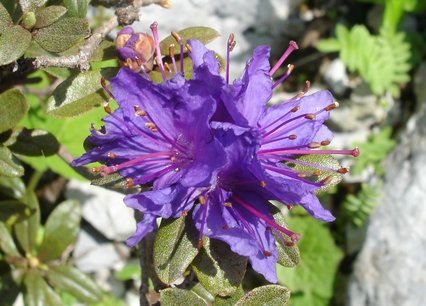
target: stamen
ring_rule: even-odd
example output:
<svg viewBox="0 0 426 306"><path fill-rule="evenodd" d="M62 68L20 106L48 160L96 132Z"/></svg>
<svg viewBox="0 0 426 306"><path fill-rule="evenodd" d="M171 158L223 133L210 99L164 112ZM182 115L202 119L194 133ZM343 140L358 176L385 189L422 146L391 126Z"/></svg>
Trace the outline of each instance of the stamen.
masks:
<svg viewBox="0 0 426 306"><path fill-rule="evenodd" d="M173 44L172 43L169 47L169 55L172 61L174 72L176 75L178 72L175 56L174 51L174 49L175 45Z"/></svg>
<svg viewBox="0 0 426 306"><path fill-rule="evenodd" d="M264 250L266 251L263 251L263 255L266 257L268 257L272 256L272 253L268 251Z"/></svg>
<svg viewBox="0 0 426 306"><path fill-rule="evenodd" d="M334 104L331 104L324 108L326 111L330 111L338 107L340 105L336 102L332 103Z"/></svg>
<svg viewBox="0 0 426 306"><path fill-rule="evenodd" d="M278 154L295 155L316 154L332 154L347 155L351 155L354 157L358 157L360 153L358 148L355 148L351 150L302 150L282 149L279 148L277 149L262 150L258 151L258 154L267 154L271 153Z"/></svg>
<svg viewBox="0 0 426 306"><path fill-rule="evenodd" d="M171 34L178 44L179 44L180 48L180 70L183 75L184 73L184 61L183 63L184 55L184 48L182 39L178 33L176 32L171 32Z"/></svg>
<svg viewBox="0 0 426 306"><path fill-rule="evenodd" d="M305 85L302 91L300 92L293 98L291 100L295 99L296 100L300 99L302 97L309 91L310 87L310 82L308 79L305 83Z"/></svg>
<svg viewBox="0 0 426 306"><path fill-rule="evenodd" d="M324 185L327 185L328 184L332 181L333 177L331 176L329 176L325 178L320 182Z"/></svg>
<svg viewBox="0 0 426 306"><path fill-rule="evenodd" d="M111 98L115 100L115 98L111 91L108 89L105 78L103 77L101 77L101 85L103 88L107 93L110 97Z"/></svg>
<svg viewBox="0 0 426 306"><path fill-rule="evenodd" d="M158 36L158 24L157 22L153 22L150 27L153 34L155 47L156 51L156 61L162 75L163 80L166 80L167 78L165 73L162 59L161 54L160 46Z"/></svg>
<svg viewBox="0 0 426 306"><path fill-rule="evenodd" d="M232 203L230 202L224 202L223 206L226 207L232 207Z"/></svg>
<svg viewBox="0 0 426 306"><path fill-rule="evenodd" d="M142 61L139 57L135 56L135 60L137 64L145 76L148 77L148 75Z"/></svg>
<svg viewBox="0 0 426 306"><path fill-rule="evenodd" d="M134 109L136 117L137 116L147 116L147 113L145 111L141 110L141 109L138 105L134 105Z"/></svg>
<svg viewBox="0 0 426 306"><path fill-rule="evenodd" d="M107 157L111 159L115 159L116 158L116 154L115 154L111 152L109 152L108 154L107 152Z"/></svg>
<svg viewBox="0 0 426 306"><path fill-rule="evenodd" d="M153 122L146 122L145 125L147 128L154 132L157 132L158 130L156 126Z"/></svg>
<svg viewBox="0 0 426 306"><path fill-rule="evenodd" d="M229 36L227 43L227 51L226 68L226 84L229 84L229 76L230 58L230 54L235 46L236 43L234 39L234 35L232 32Z"/></svg>
<svg viewBox="0 0 426 306"><path fill-rule="evenodd" d="M300 235L285 228L279 225L273 221L265 215L259 212L254 208L236 196L232 194L232 199L255 216L259 218L265 222L266 224L290 237L290 238L293 242L297 242L301 237Z"/></svg>
<svg viewBox="0 0 426 306"><path fill-rule="evenodd" d="M287 79L294 69L294 65L290 64L289 63L287 70L285 74L273 84L272 89L275 89L276 87Z"/></svg>
<svg viewBox="0 0 426 306"><path fill-rule="evenodd" d="M106 102L104 105L104 110L107 114L112 115L112 111L110 107L109 103Z"/></svg>
<svg viewBox="0 0 426 306"><path fill-rule="evenodd" d="M288 137L290 140L294 140L297 139L297 135L293 134Z"/></svg>
<svg viewBox="0 0 426 306"><path fill-rule="evenodd" d="M290 41L288 47L284 53L278 61L272 68L269 73L270 76L274 76L273 75L278 69L289 55L295 50L298 49L298 46L296 42L292 41Z"/></svg>
<svg viewBox="0 0 426 306"><path fill-rule="evenodd" d="M331 142L329 140L325 140L320 142L321 146L326 146L330 144Z"/></svg>
<svg viewBox="0 0 426 306"><path fill-rule="evenodd" d="M188 215L188 212L185 210L182 211L182 216L185 217Z"/></svg>
<svg viewBox="0 0 426 306"><path fill-rule="evenodd" d="M205 196L201 195L200 197L199 195L199 201L201 205L205 205L206 204L206 200Z"/></svg>
<svg viewBox="0 0 426 306"><path fill-rule="evenodd" d="M134 186L134 182L132 178L126 178L127 189L128 187L129 189L133 187Z"/></svg>
<svg viewBox="0 0 426 306"><path fill-rule="evenodd" d="M91 168L91 172L97 174L95 173L99 173L101 171L101 167L99 166L95 167L93 167Z"/></svg>
<svg viewBox="0 0 426 306"><path fill-rule="evenodd" d="M203 245L203 242L202 237L204 232L204 228L206 223L207 211L208 207L206 199L207 198L203 195L199 197L200 203L202 206L203 204L203 212L202 219L199 232L198 246L200 249Z"/></svg>
<svg viewBox="0 0 426 306"><path fill-rule="evenodd" d="M187 47L188 53L192 53L192 49L190 45L187 43L185 45L186 49Z"/></svg>
<svg viewBox="0 0 426 306"><path fill-rule="evenodd" d="M264 188L266 187L266 182L262 180L260 182L261 187Z"/></svg>
<svg viewBox="0 0 426 306"><path fill-rule="evenodd" d="M311 148L317 148L321 147L321 144L317 142L313 142L309 144L308 147Z"/></svg>
<svg viewBox="0 0 426 306"><path fill-rule="evenodd" d="M309 114L305 116L305 118L311 120L315 120L316 119L316 115L314 114Z"/></svg>
<svg viewBox="0 0 426 306"><path fill-rule="evenodd" d="M265 165L264 168L271 171L288 176L289 177L297 179L308 184L313 185L319 187L323 186L322 185L321 183L311 181L303 178L307 176L299 176L300 173L299 172L295 172L291 170L287 170L283 168L281 168Z"/></svg>
<svg viewBox="0 0 426 306"><path fill-rule="evenodd" d="M165 69L169 72L171 78L172 74L172 70L168 63L166 61L164 64Z"/></svg>

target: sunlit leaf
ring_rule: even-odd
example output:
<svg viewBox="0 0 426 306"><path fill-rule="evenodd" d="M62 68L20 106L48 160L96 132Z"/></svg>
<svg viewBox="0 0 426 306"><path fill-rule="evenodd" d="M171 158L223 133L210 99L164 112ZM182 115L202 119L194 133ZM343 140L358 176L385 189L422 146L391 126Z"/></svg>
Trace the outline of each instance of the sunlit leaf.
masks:
<svg viewBox="0 0 426 306"><path fill-rule="evenodd" d="M0 146L0 176L3 175L3 176L12 177L18 177L23 175L24 173L24 169L18 162L14 156L13 158L11 151L7 148L3 146Z"/></svg>
<svg viewBox="0 0 426 306"><path fill-rule="evenodd" d="M29 108L24 95L17 89L11 89L7 91L0 94L0 133L1 133L16 126L19 122L26 114Z"/></svg>
<svg viewBox="0 0 426 306"><path fill-rule="evenodd" d="M24 220L30 216L31 214L31 209L25 204L19 201L15 200L2 200L4 201L0 201L0 222L4 222L8 224L10 224Z"/></svg>
<svg viewBox="0 0 426 306"><path fill-rule="evenodd" d="M259 305L278 306L284 306L288 305L290 298L290 290L286 287L275 285L265 285L267 286L262 286L255 289L249 292L241 299L234 306L255 306Z"/></svg>
<svg viewBox="0 0 426 306"><path fill-rule="evenodd" d="M51 133L41 130L31 130L23 128L24 129L15 129L13 135L13 141L9 145L9 140L7 144L10 150L15 153L30 156L49 156L57 153L59 149L59 144L55 137Z"/></svg>
<svg viewBox="0 0 426 306"><path fill-rule="evenodd" d="M202 306L207 306L207 303L200 297L191 291L182 289L174 288L168 288L160 291L160 301L162 306L174 306L181 305Z"/></svg>
<svg viewBox="0 0 426 306"><path fill-rule="evenodd" d="M49 6L42 8L38 9L35 14L36 18L36 21L35 28L42 28L50 25L55 22L67 12L66 8L62 6L58 6L52 5L53 6Z"/></svg>
<svg viewBox="0 0 426 306"><path fill-rule="evenodd" d="M7 229L4 223L0 221L0 248L3 253L9 256L20 256L20 254L18 251L14 241L11 234ZM0 211L2 205L0 201Z"/></svg>
<svg viewBox="0 0 426 306"><path fill-rule="evenodd" d="M62 305L60 298L53 290L51 287L49 287L40 274L38 270L31 269L25 274L24 281L25 288L24 295L25 306L55 306Z"/></svg>
<svg viewBox="0 0 426 306"><path fill-rule="evenodd" d="M32 213L30 217L14 225L15 233L17 238L20 245L27 253L31 254L35 254L36 243L38 231L40 224L40 210L38 200L35 194L32 190L27 190L26 194L22 201L31 209Z"/></svg>
<svg viewBox="0 0 426 306"><path fill-rule="evenodd" d="M15 26L5 27L1 30L0 35L0 66L8 64L20 58L24 53L29 46L31 41L31 33L22 27L18 25Z"/></svg>

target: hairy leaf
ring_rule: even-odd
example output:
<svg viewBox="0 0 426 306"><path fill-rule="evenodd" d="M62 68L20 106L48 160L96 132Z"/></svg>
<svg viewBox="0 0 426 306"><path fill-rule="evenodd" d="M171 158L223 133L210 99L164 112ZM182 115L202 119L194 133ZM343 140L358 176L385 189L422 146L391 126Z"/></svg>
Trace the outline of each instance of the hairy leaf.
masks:
<svg viewBox="0 0 426 306"><path fill-rule="evenodd" d="M0 95L0 133L1 133L16 126L19 122L25 115L28 111L29 107L23 94L17 89L11 89L1 94Z"/></svg>
<svg viewBox="0 0 426 306"><path fill-rule="evenodd" d="M174 288L168 288L160 291L160 301L162 306L174 306L181 305L202 306L207 306L207 303L200 297L191 291L182 289Z"/></svg>
<svg viewBox="0 0 426 306"><path fill-rule="evenodd" d="M7 229L4 223L0 221L0 250L5 254L9 256L20 256L14 241L11 234ZM2 204L0 201L0 213L1 215L1 210Z"/></svg>
<svg viewBox="0 0 426 306"><path fill-rule="evenodd" d="M83 18L86 17L87 11L88 6L90 2L90 0L65 0L63 1L68 10L68 12L70 16Z"/></svg>
<svg viewBox="0 0 426 306"><path fill-rule="evenodd" d="M42 28L36 32L34 38L37 43L44 49L48 51L56 53L64 51L70 48L82 39L88 36L90 32L87 20L82 18L74 17L70 17L61 19L47 27Z"/></svg>
<svg viewBox="0 0 426 306"><path fill-rule="evenodd" d="M29 46L31 42L31 33L22 27L18 25L12 26L1 29L0 36L0 66L8 64L20 58L24 53Z"/></svg>
<svg viewBox="0 0 426 306"><path fill-rule="evenodd" d="M55 22L67 12L67 10L65 7L52 5L53 6L50 6L38 9L35 14L36 18L35 28L41 28L49 26Z"/></svg>
<svg viewBox="0 0 426 306"><path fill-rule="evenodd" d="M3 146L0 146L0 176L14 177L18 177L23 175L24 173L24 169L16 160L13 156L9 149Z"/></svg>
<svg viewBox="0 0 426 306"><path fill-rule="evenodd" d="M49 156L57 153L59 149L59 144L55 137L51 133L41 130L31 130L23 128L15 129L12 136L13 140L6 142L10 150L15 153L30 156Z"/></svg>
<svg viewBox="0 0 426 306"><path fill-rule="evenodd" d="M35 194L32 190L27 190L25 197L21 200L31 209L32 215L28 218L14 225L15 233L19 243L22 248L25 251L30 254L34 254L36 247L36 242L38 231L40 224L40 210L38 200Z"/></svg>
<svg viewBox="0 0 426 306"><path fill-rule="evenodd" d="M181 217L174 220L167 220L163 219L160 226L155 239L153 252L154 268L160 280L166 284L170 284L182 277L184 273L195 257L198 253L198 250L196 246L196 235L195 230L187 217Z"/></svg>
<svg viewBox="0 0 426 306"><path fill-rule="evenodd" d="M0 181L0 193L7 196L8 197L16 199L20 199L24 197L25 195L26 190L25 189L25 185L21 178L13 177L2 177Z"/></svg>
<svg viewBox="0 0 426 306"><path fill-rule="evenodd" d="M29 216L31 215L31 211L27 205L19 201L15 200L3 200L5 201L0 201L0 222L4 222L7 224L11 224L24 220Z"/></svg>
<svg viewBox="0 0 426 306"><path fill-rule="evenodd" d="M81 213L80 205L78 201L70 200L62 203L52 212L47 220L45 227L44 238L39 250L38 257L44 262L55 259L58 259L68 246L75 241L80 227Z"/></svg>
<svg viewBox="0 0 426 306"><path fill-rule="evenodd" d="M267 285L256 288L248 293L235 304L235 306L255 306L259 305L278 306L284 306L288 305L290 298L290 290L285 287L277 285Z"/></svg>

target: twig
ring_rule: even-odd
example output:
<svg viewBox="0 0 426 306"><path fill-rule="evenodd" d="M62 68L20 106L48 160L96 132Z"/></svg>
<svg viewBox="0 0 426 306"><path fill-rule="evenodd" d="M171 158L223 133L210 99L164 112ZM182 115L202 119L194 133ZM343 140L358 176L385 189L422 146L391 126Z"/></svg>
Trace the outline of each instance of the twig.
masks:
<svg viewBox="0 0 426 306"><path fill-rule="evenodd" d="M51 67L72 68L78 68L81 70L86 71L90 69L89 61L96 49L102 41L103 38L112 30L119 25L126 25L131 24L135 21L139 20L139 9L140 7L152 4L157 4L165 7L169 6L169 0L125 0L123 6L117 7L115 11L116 15L108 20L89 37L84 45L80 48L78 53L74 55L57 57L45 56L36 57L33 62L34 69ZM113 2L111 1L98 1L93 2Z"/></svg>

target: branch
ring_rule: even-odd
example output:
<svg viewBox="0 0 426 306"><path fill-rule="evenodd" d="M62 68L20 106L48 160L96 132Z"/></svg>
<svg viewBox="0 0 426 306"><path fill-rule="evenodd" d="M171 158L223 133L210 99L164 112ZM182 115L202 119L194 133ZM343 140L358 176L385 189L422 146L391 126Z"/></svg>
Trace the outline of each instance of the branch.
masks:
<svg viewBox="0 0 426 306"><path fill-rule="evenodd" d="M78 53L74 55L57 57L49 56L44 56L36 57L32 63L35 69L50 67L73 68L78 68L81 70L86 71L90 69L89 61L96 49L108 33L119 25L127 25L131 24L135 21L139 20L139 9L140 7L152 4L157 4L165 7L169 7L169 0L125 0L125 6L117 7L115 11L116 15L108 20L89 37L84 45L80 48ZM107 3L118 2L113 0L99 0L94 3Z"/></svg>

